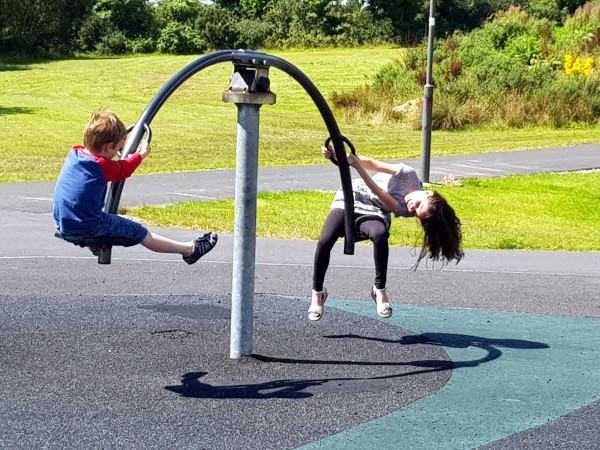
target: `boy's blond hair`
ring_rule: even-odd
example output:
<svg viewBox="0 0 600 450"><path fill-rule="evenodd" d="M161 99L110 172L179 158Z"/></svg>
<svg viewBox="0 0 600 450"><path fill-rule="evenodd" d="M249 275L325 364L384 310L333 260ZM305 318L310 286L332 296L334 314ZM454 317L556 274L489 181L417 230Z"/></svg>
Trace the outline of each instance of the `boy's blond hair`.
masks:
<svg viewBox="0 0 600 450"><path fill-rule="evenodd" d="M102 146L108 143L116 144L124 138L127 134L126 128L121 120L112 112L105 110L100 110L93 113L88 120L84 129L84 146L93 153L97 153L102 150Z"/></svg>

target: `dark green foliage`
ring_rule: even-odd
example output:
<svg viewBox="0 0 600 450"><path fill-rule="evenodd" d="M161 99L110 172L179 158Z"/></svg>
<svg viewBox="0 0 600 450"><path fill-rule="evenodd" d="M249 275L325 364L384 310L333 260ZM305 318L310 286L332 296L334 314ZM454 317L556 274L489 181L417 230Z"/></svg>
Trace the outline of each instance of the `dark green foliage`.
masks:
<svg viewBox="0 0 600 450"><path fill-rule="evenodd" d="M152 40L156 30L156 26L152 8L143 0L96 0L89 14L79 29L78 40L78 50L85 52L97 52L101 54L121 54L130 52L135 49L148 48L154 48ZM139 43L145 43L142 47Z"/></svg>
<svg viewBox="0 0 600 450"><path fill-rule="evenodd" d="M157 49L163 53L180 54L197 54L204 53L208 47L207 43L197 31L188 25L177 22L170 22L162 30L157 42Z"/></svg>
<svg viewBox="0 0 600 450"><path fill-rule="evenodd" d="M358 1L352 2L350 1L340 7L331 9L324 24L324 33L334 38L336 45L345 46L353 46L369 44L376 44L387 43L393 41L394 32L392 24L389 19L383 19L377 20L370 9L360 7Z"/></svg>
<svg viewBox="0 0 600 450"><path fill-rule="evenodd" d="M241 0L215 0L214 3L219 5L224 8L230 9L232 10L238 7L241 2Z"/></svg>
<svg viewBox="0 0 600 450"><path fill-rule="evenodd" d="M96 15L91 15L82 25L79 30L78 39L78 49L85 52L90 52L95 51L96 45L100 42L107 31L114 32L113 28L107 20Z"/></svg>
<svg viewBox="0 0 600 450"><path fill-rule="evenodd" d="M113 32L104 34L101 38L100 42L96 43L95 50L98 53L103 55L120 54L124 54L130 52L130 41L122 30L114 30Z"/></svg>
<svg viewBox="0 0 600 450"><path fill-rule="evenodd" d="M263 21L256 19L240 19L235 25L237 32L234 48L249 49L257 50L264 46L264 44L270 34L270 25Z"/></svg>
<svg viewBox="0 0 600 450"><path fill-rule="evenodd" d="M157 49L157 45L156 40L152 37L141 37L129 41L130 51L134 53L154 53Z"/></svg>
<svg viewBox="0 0 600 450"><path fill-rule="evenodd" d="M234 48L238 40L238 30L236 25L237 19L236 15L230 10L218 5L203 7L195 23L195 28L211 49L225 49Z"/></svg>
<svg viewBox="0 0 600 450"><path fill-rule="evenodd" d="M164 35L161 48L190 48L186 45L165 45L166 36L181 35L177 40L193 42L192 33L185 27L174 29L173 22L194 29L211 49L238 47L254 48L265 47L273 48L374 45L382 44L419 45L427 33L430 2L426 0L219 0L212 3L192 0L0 0L0 55L16 54L29 55L61 55L78 51L108 53L151 52L156 50L159 36ZM584 0L436 0L436 36L449 37L457 30L467 32L479 27L496 12L513 4L519 6L533 18L561 23L582 4ZM534 42L522 41L512 50L517 57L526 58L537 51ZM506 39L514 29L500 29L497 36L490 36L491 40ZM596 45L600 39L600 33L588 41L587 46Z"/></svg>
<svg viewBox="0 0 600 450"><path fill-rule="evenodd" d="M155 14L158 21L162 28L171 22L176 22L193 26L203 6L204 5L197 0L162 0L156 8Z"/></svg>
<svg viewBox="0 0 600 450"><path fill-rule="evenodd" d="M468 125L487 124L498 126L522 127L529 124L562 127L577 123L595 124L600 118L600 76L594 66L600 57L600 2L587 4L577 9L561 26L547 18L538 18L517 7L510 7L505 11L494 14L481 28L468 33L456 32L446 39L438 40L434 54L433 77L435 83L433 117L433 129L459 129ZM423 44L417 48L408 50L405 57L383 68L374 79L369 89L360 88L351 93L333 96L335 104L350 110L349 114L355 115L358 109L364 114L373 114L374 99L393 98L396 106L421 96L426 66L426 48ZM379 117L390 117L387 104L382 101L382 109L376 112Z"/></svg>
<svg viewBox="0 0 600 450"><path fill-rule="evenodd" d="M153 18L150 7L145 0L96 0L92 11L92 15L103 19L115 27L115 29L121 31L128 39L145 35L153 26Z"/></svg>
<svg viewBox="0 0 600 450"><path fill-rule="evenodd" d="M301 47L305 45L312 46L319 46L331 44L324 30L326 29L328 0L272 0L268 5L264 18L271 26L272 33L267 42L268 47Z"/></svg>
<svg viewBox="0 0 600 450"><path fill-rule="evenodd" d="M427 21L429 9L426 2L389 0L369 0L368 7L376 20L389 20L394 31L394 36L404 44L408 44L420 42L426 34L427 28Z"/></svg>
<svg viewBox="0 0 600 450"><path fill-rule="evenodd" d="M565 17L568 13L568 10L561 8L558 0L529 0L528 11L531 16L537 18L545 18L554 21L558 22L562 20L564 15Z"/></svg>
<svg viewBox="0 0 600 450"><path fill-rule="evenodd" d="M0 55L15 54L39 56L66 53L72 51L75 43L79 26L91 9L95 0L0 0Z"/></svg>
<svg viewBox="0 0 600 450"><path fill-rule="evenodd" d="M245 19L261 19L263 16L267 6L270 0L240 0L239 5L240 15Z"/></svg>

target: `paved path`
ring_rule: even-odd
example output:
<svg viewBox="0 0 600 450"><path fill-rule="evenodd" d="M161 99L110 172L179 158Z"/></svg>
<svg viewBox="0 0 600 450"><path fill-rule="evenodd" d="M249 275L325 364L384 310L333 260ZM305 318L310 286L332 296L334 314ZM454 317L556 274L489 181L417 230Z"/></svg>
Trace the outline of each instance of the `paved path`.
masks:
<svg viewBox="0 0 600 450"><path fill-rule="evenodd" d="M464 262L440 270L423 267L413 273L414 254L407 248L392 249L389 288L394 302L394 318L378 320L368 294L373 269L370 248L359 244L353 257L334 252L327 282L331 295L324 318L316 324L306 321L314 242L257 239L253 357L236 360L228 359L232 236L222 235L218 247L197 265L187 266L175 257L151 254L143 248L115 249L111 266L98 265L88 252L52 238L50 200L53 183L0 184L0 365L2 372L0 407L0 448L184 448L197 449L362 448L393 449L471 448L600 449L600 253L468 250ZM600 145L558 149L439 158L432 160L432 178L475 176L600 168ZM233 195L233 171L203 171L163 175L134 176L125 186L122 204L165 203L195 198L225 198ZM260 169L260 190L334 189L339 185L333 164L307 167ZM184 230L162 230L184 240L191 234Z"/></svg>

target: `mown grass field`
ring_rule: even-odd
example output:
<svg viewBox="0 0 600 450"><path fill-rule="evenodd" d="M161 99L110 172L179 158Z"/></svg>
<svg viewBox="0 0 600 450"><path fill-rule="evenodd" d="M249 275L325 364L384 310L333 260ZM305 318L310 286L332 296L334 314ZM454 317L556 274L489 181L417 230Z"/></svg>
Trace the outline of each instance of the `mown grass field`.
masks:
<svg viewBox="0 0 600 450"><path fill-rule="evenodd" d="M19 63L0 62L0 182L11 182L55 179L70 145L81 143L82 128L91 111L106 107L118 113L126 124L134 123L161 86L196 56L153 56L120 58L84 58L58 61ZM441 188L463 220L464 248L548 249L600 251L600 175L596 172L584 174L550 174L490 180L467 180L462 187ZM170 97L151 124L154 138L152 153L137 172L148 173L234 167L237 111L234 105L221 102L222 91L227 90L232 69L231 64L220 64L204 70L190 79ZM271 69L271 90L278 96L276 105L262 107L259 165L326 164L318 150L328 135L322 120L305 91L283 72ZM600 127L572 127L560 129L474 129L458 132L434 132L432 138L432 156L555 147L600 141ZM335 91L348 90L367 81L383 65L400 55L401 48L364 48L277 52L272 53L289 61L310 77L326 99ZM261 194L259 198L258 235L297 239L316 239L328 210L331 193ZM341 111L334 111L341 132L353 142L359 152L380 159L412 158L420 155L421 133L400 124L383 123L376 119L360 122L347 120ZM150 224L231 231L233 223L233 201L188 203L158 208L139 208L130 212ZM420 230L416 221L397 219L392 229L391 245L420 245Z"/></svg>
<svg viewBox="0 0 600 450"><path fill-rule="evenodd" d="M467 179L458 187L436 187L447 199L461 219L465 248L600 251L600 172L510 176L497 179ZM257 235L283 239L317 239L329 208L333 192L290 192L286 193L259 193L257 207ZM150 224L226 232L233 232L234 208L232 200L209 202L187 202L168 206L135 208L127 212ZM390 245L420 246L421 228L416 219L397 218L392 222Z"/></svg>
<svg viewBox="0 0 600 450"><path fill-rule="evenodd" d="M118 113L126 124L134 123L162 85L184 66L194 60L196 56L151 56L95 59L89 58L15 64L0 61L0 182L55 179L64 156L71 145L81 143L82 128L91 111L106 107ZM184 83L161 108L151 125L153 132L153 152L137 173L148 173L234 167L237 108L221 100L222 92L228 88L232 64L217 64L202 71ZM277 104L261 108L259 165L263 166L323 163L319 150L328 133L318 112L303 89L285 73L271 69L271 90L277 94ZM329 49L309 51L268 52L289 61L310 77L326 99L335 91L348 90L369 80L381 66L397 58L403 50L395 48L363 48L359 49ZM432 155L476 153L489 151L530 149L600 141L600 127L553 129L526 129L506 130L482 129L459 132L433 132ZM396 159L420 156L421 133L398 124L382 123L376 119L360 122L345 120L342 111L334 111L341 131L353 142L359 152L381 159Z"/></svg>

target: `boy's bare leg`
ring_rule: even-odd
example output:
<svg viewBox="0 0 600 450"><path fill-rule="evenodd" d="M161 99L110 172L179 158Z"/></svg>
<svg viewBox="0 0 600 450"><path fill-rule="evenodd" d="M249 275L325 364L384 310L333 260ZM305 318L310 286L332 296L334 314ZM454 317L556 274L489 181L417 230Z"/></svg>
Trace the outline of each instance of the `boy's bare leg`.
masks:
<svg viewBox="0 0 600 450"><path fill-rule="evenodd" d="M145 238L141 244L150 250L161 253L175 253L180 254L183 256L190 256L194 249L194 241L182 242L173 240L149 231Z"/></svg>

